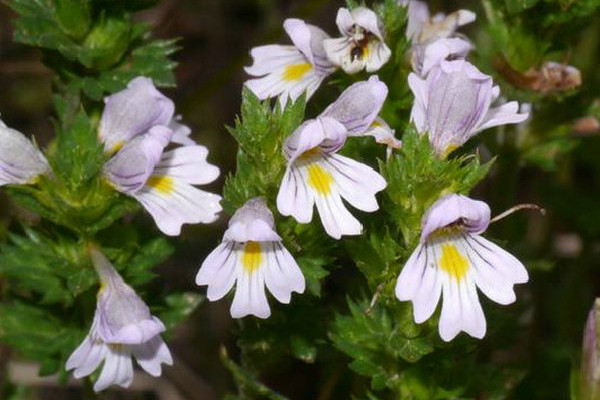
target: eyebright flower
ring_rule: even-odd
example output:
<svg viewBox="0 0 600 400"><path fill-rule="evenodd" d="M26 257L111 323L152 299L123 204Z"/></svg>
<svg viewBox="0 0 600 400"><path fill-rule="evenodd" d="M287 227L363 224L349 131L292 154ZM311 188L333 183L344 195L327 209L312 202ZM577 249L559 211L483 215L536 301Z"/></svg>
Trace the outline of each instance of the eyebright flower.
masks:
<svg viewBox="0 0 600 400"><path fill-rule="evenodd" d="M209 223L216 220L221 209L220 196L197 189L192 185L200 185L212 182L219 176L219 169L206 161L208 151L204 146L196 145L189 137L191 130L179 122L179 117L173 118L174 112L173 102L160 93L149 78L138 77L129 83L126 89L108 97L100 125L99 135L108 154L116 153L105 165L103 169L105 177L115 189L138 200L152 216L160 230L168 235L178 235L184 223ZM165 151L169 143L183 143L185 146Z"/></svg>
<svg viewBox="0 0 600 400"><path fill-rule="evenodd" d="M102 253L95 248L90 248L93 263L101 282L101 287L98 297L96 310L89 334L68 359L66 365L66 370L74 370L74 375L77 379L90 375L104 362L101 373L93 388L96 392L101 391L112 385L117 385L125 388L130 386L134 377L132 355L140 367L153 376L158 377L162 371L161 364L172 365L173 361L169 350L160 335L165 329L163 323L157 318L151 315L148 307L132 288L126 284L118 273Z"/></svg>
<svg viewBox="0 0 600 400"><path fill-rule="evenodd" d="M421 78L412 72L408 78L409 86L415 97L411 113L411 119L415 124L419 133L427 134L432 145L439 156L444 156L464 144L467 140L481 131L491 127L507 124L519 123L527 119L528 113L518 113L519 106L515 100L490 109L491 104L499 97L500 91L499 86L493 86L493 82L491 77L480 72L475 66L464 60L444 61L432 69L426 79Z"/></svg>
<svg viewBox="0 0 600 400"><path fill-rule="evenodd" d="M210 183L218 177L219 169L205 161L209 151L201 145L179 147L163 152L170 140L173 133L168 127L155 126L147 133L133 139L105 164L104 173L109 182L119 191L138 200L153 217L159 229L167 235L179 235L182 225L186 223L210 223L216 220L221 209L220 202L221 196L201 190L193 186Z"/></svg>
<svg viewBox="0 0 600 400"><path fill-rule="evenodd" d="M408 7L408 21L406 35L412 41L411 56L411 62L414 72L424 78L432 67L447 59L461 59L466 57L473 46L466 40L458 36L455 32L459 27L474 21L476 16L473 12L466 10L459 10L447 16L440 12L431 18L428 7L425 2L410 0L402 0L401 4Z"/></svg>
<svg viewBox="0 0 600 400"><path fill-rule="evenodd" d="M208 285L207 298L212 301L219 300L229 292L235 283L236 288L230 314L236 319L252 314L260 318L268 318L271 313L265 292L265 285L278 301L285 304L290 302L292 292L303 293L305 289L305 279L295 260L283 245L280 237L275 230L273 215L261 197L248 200L241 209L237 210L229 222L229 226L223 237L223 241L204 261L196 277L197 285Z"/></svg>
<svg viewBox="0 0 600 400"><path fill-rule="evenodd" d="M427 3L422 1L414 0L400 0L400 4L408 7L408 21L406 35L413 43L423 43L431 39L446 38L453 36L456 30L460 27L476 20L476 14L468 10L459 10L447 15L442 13L438 13L431 17Z"/></svg>
<svg viewBox="0 0 600 400"><path fill-rule="evenodd" d="M398 278L395 291L397 298L402 301L412 301L415 323L421 323L430 318L443 294L442 308L439 324L439 334L444 341L451 341L461 330L473 337L482 338L486 332L486 321L477 294L477 288L493 301L505 306L517 300L512 285L528 282L528 274L521 262L500 247L480 236L488 227L490 220L490 210L487 204L461 195L451 194L441 198L431 207L423 218L421 240L402 270Z"/></svg>
<svg viewBox="0 0 600 400"><path fill-rule="evenodd" d="M391 55L391 51L384 41L385 32L382 23L373 11L365 7L357 7L350 11L345 8L340 8L337 15L336 23L343 37L324 40L324 45L328 58L336 65L340 66L346 73L353 74L364 69L368 72L374 72L380 69L389 59Z"/></svg>
<svg viewBox="0 0 600 400"><path fill-rule="evenodd" d="M279 96L281 107L285 107L289 97L293 103L301 94L306 92L307 98L311 97L325 78L335 71L336 67L329 61L323 47L323 40L329 37L324 31L299 19L286 19L284 23L284 28L294 45L269 45L256 47L251 50L253 65L244 69L248 74L259 78L247 80L245 84L260 100Z"/></svg>
<svg viewBox="0 0 600 400"><path fill-rule="evenodd" d="M38 176L50 172L50 167L46 159L36 146L21 133L7 126L0 119L0 186L8 184L28 184L33 183Z"/></svg>
<svg viewBox="0 0 600 400"><path fill-rule="evenodd" d="M356 83L349 88L316 119L306 121L297 128L284 143L284 153L288 163L277 198L277 206L280 213L285 216L292 215L300 224L312 221L313 207L315 203L326 232L337 240L343 235L359 235L362 231L362 225L346 208L342 202L342 198L359 210L373 212L377 210L378 206L375 194L386 187L385 179L370 167L335 153L345 144L347 136L361 135L371 127L387 95L387 87L374 76L369 81Z"/></svg>

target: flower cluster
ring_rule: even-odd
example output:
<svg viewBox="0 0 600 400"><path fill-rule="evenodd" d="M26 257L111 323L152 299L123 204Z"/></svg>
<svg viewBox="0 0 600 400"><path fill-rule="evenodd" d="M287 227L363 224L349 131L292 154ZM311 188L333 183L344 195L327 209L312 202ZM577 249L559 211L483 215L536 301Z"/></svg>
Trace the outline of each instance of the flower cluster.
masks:
<svg viewBox="0 0 600 400"><path fill-rule="evenodd" d="M217 301L235 289L230 312L235 319L251 315L267 319L271 314L265 287L280 303L289 304L293 292L303 294L306 283L301 269L277 232L275 216L267 204L275 204L278 212L302 224L311 223L315 206L325 232L334 239L363 233L363 225L348 209L346 204L369 214L379 210L377 195L387 187L386 179L371 167L339 153L349 139L359 136L371 136L388 147L388 157L403 145L380 115L388 94L388 87L375 74L346 88L335 101L314 118L303 121L282 144L286 166L276 199L253 197L233 214L221 243L205 259L196 275L196 285L207 286L207 299ZM149 78L137 77L125 89L106 98L97 133L106 157L101 178L116 191L139 201L165 235L179 235L183 224L210 223L218 218L221 197L195 187L215 181L220 170L207 162L208 150L190 139L191 130L176 117L174 103L157 89ZM488 204L457 194L448 194L438 199L422 218L421 240L398 276L394 294L400 301L412 301L415 323L422 323L432 316L443 294L439 328L441 339L450 341L462 331L476 338L484 337L487 325L476 289L500 305L515 302L514 285L528 281L527 271L515 257L481 236L491 222ZM457 28L476 19L472 12L461 10L449 15L430 16L426 3L410 0L398 3L408 8L409 19L406 33L412 45L412 69L407 82L415 97L410 117L420 134L427 135L436 154L443 158L480 131L494 126L522 122L528 115L519 113L516 101L492 107L501 92L492 80L465 59L473 45L455 32ZM336 20L341 37L332 39L323 30L298 19L287 19L283 26L294 45L268 45L252 49L253 64L245 72L255 77L244 84L262 100L277 96L282 107L305 93L308 99L337 68L349 74L378 71L391 57L383 25L376 13L364 6L352 9L340 8ZM92 374L102 363L102 371L93 389L100 391L111 385L129 386L134 378L132 356L143 369L155 377L161 374L161 364L172 364L171 355L160 335L166 329L160 320L150 314L149 308L125 281L95 245L89 245L89 254L101 283L95 315L88 335L65 365L78 378ZM0 184L33 184L40 175L52 176L51 167L37 147L20 133L0 123Z"/></svg>
<svg viewBox="0 0 600 400"><path fill-rule="evenodd" d="M248 74L258 78L248 80L245 84L261 100L278 96L283 108L289 99L294 102L304 92L308 99L313 95L324 79L333 73L339 67L347 73L352 74L365 70L369 72L377 72L389 59L392 53L385 43L385 34L381 20L373 11L365 7L358 7L351 10L340 8L337 15L336 23L342 36L338 38L332 38L320 28L298 19L286 19L283 26L294 45L269 45L253 48L250 53L253 59L253 65L245 69Z"/></svg>
<svg viewBox="0 0 600 400"><path fill-rule="evenodd" d="M528 117L528 113L519 113L518 103L513 101L497 107L490 107L500 96L500 88L494 85L491 77L481 72L465 59L472 47L470 43L455 34L457 28L475 20L475 14L466 10L460 10L447 16L439 14L431 18L426 3L415 0L404 1L408 8L408 19L407 36L412 42L412 63L414 71L408 78L409 86L415 97L410 117L420 134L427 134L437 154L443 157L462 145L479 132L491 127L522 122Z"/></svg>

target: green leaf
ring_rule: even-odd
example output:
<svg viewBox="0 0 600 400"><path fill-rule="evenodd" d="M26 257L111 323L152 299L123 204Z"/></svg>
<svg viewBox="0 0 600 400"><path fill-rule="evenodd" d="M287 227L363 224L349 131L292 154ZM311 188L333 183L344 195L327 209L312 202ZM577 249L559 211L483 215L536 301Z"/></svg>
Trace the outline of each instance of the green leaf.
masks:
<svg viewBox="0 0 600 400"><path fill-rule="evenodd" d="M249 90L245 88L242 95L241 117L236 118L235 127L228 130L237 141L239 145L235 175L228 176L223 190L224 196L224 208L230 215L252 197L263 196L269 200L275 198L286 166L286 161L282 151L282 145L284 141L302 121L305 108L305 97L301 97L281 111L279 106L272 108L269 101L262 102Z"/></svg>
<svg viewBox="0 0 600 400"><path fill-rule="evenodd" d="M166 308L157 314L158 316L168 330L172 329L187 318L204 300L204 296L197 293L187 292L185 293L177 293L168 295L165 299Z"/></svg>
<svg viewBox="0 0 600 400"><path fill-rule="evenodd" d="M77 345L83 335L82 331L66 325L49 310L32 306L19 302L15 302L11 304L0 304L0 341L10 346L19 352L23 356L41 363L40 374L51 374L57 372L64 364L68 356Z"/></svg>

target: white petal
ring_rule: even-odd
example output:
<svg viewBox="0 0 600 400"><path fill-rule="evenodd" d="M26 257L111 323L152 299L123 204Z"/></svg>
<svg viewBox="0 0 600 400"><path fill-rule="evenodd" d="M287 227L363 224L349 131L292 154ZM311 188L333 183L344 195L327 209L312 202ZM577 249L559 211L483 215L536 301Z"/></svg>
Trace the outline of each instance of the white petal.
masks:
<svg viewBox="0 0 600 400"><path fill-rule="evenodd" d="M89 375L96 370L106 355L108 350L105 344L99 340L92 340L88 335L80 346L73 352L67 361L66 366L66 370L74 369L74 377L78 379Z"/></svg>
<svg viewBox="0 0 600 400"><path fill-rule="evenodd" d="M513 281L508 279L500 270L500 268L490 262L495 260L489 260L485 259L479 245L467 237L461 243L461 253L467 255L470 263L471 268L470 272L477 287L489 298L497 303L505 305L512 303L517 299L513 289Z"/></svg>
<svg viewBox="0 0 600 400"><path fill-rule="evenodd" d="M152 216L158 227L163 233L173 236L179 235L183 224L206 223L214 222L218 218L218 214L222 209L220 204L221 196L203 191L192 186L185 182L169 177L152 175L145 186L132 196L136 198Z"/></svg>
<svg viewBox="0 0 600 400"><path fill-rule="evenodd" d="M270 241L280 241L281 239L275 230L274 218L263 197L256 197L249 200L241 207L237 210L229 221L228 228L224 234L223 238L225 241L244 242L253 241L257 242Z"/></svg>
<svg viewBox="0 0 600 400"><path fill-rule="evenodd" d="M39 175L44 174L50 170L49 164L38 148L21 133L13 129L8 127L0 120L0 186L7 184L25 184L30 183Z"/></svg>
<svg viewBox="0 0 600 400"><path fill-rule="evenodd" d="M268 45L264 46L256 47L251 50L251 55L254 61L252 66L244 68L246 73L253 76L263 76L284 68L288 65L299 64L307 61L306 59L300 51L295 46L287 45Z"/></svg>
<svg viewBox="0 0 600 400"><path fill-rule="evenodd" d="M324 156L322 165L332 174L341 196L353 206L360 210L368 212L374 212L379 208L376 199L375 194L383 190L387 185L385 179L377 172L367 165L355 161L349 158L336 154L329 156Z"/></svg>
<svg viewBox="0 0 600 400"><path fill-rule="evenodd" d="M309 223L312 219L314 200L312 193L308 188L307 184L304 180L299 168L292 166L288 167L284 175L277 197L277 207L280 213L285 216L291 216L301 223Z"/></svg>
<svg viewBox="0 0 600 400"><path fill-rule="evenodd" d="M426 113L428 102L427 86L426 81L422 79L414 73L410 73L408 77L408 84L415 97L412 109L411 108L410 120L414 122L417 130L420 133L424 133L427 128Z"/></svg>
<svg viewBox="0 0 600 400"><path fill-rule="evenodd" d="M276 299L282 303L286 304L290 302L292 292L304 293L305 285L304 277L297 264L293 258L281 243L271 242L267 246L265 253L266 258L266 263L264 271L266 286Z"/></svg>
<svg viewBox="0 0 600 400"><path fill-rule="evenodd" d="M186 146L192 146L196 144L194 140L190 138L192 132L190 127L181 123L181 117L182 116L178 115L172 119L168 126L173 132L173 135L171 139L172 143L180 144Z"/></svg>
<svg viewBox="0 0 600 400"><path fill-rule="evenodd" d="M335 186L333 186L330 193L326 195L315 193L315 203L325 231L332 237L336 239L340 239L342 235L360 235L363 230L362 224L348 211L342 202L340 195Z"/></svg>
<svg viewBox="0 0 600 400"><path fill-rule="evenodd" d="M102 371L94 386L94 391L99 392L113 385L117 385L126 388L130 386L133 381L133 365L129 348L126 346L112 345L106 357Z"/></svg>
<svg viewBox="0 0 600 400"><path fill-rule="evenodd" d="M380 40L383 40L383 33L381 29L381 22L377 16L375 12L368 8L364 7L357 7L350 11L355 24L363 28L374 35Z"/></svg>
<svg viewBox="0 0 600 400"><path fill-rule="evenodd" d="M425 273L425 268L427 268L426 257L426 248L422 245L418 245L402 269L401 273L399 274L395 288L395 296L401 301L405 301L412 300L415 296L420 286Z"/></svg>
<svg viewBox="0 0 600 400"><path fill-rule="evenodd" d="M241 318L247 315L254 315L260 318L268 318L271 313L266 297L265 290L264 276L262 270L264 266L264 255L260 255L263 259L261 265L252 271L247 271L243 266L240 260L238 262L238 275L235 296L230 310L233 318Z"/></svg>
<svg viewBox="0 0 600 400"><path fill-rule="evenodd" d="M506 103L498 107L489 109L482 123L478 126L477 131L481 131L493 127L508 124L515 124L523 122L529 117L529 113L519 113L519 104L515 101Z"/></svg>
<svg viewBox="0 0 600 400"><path fill-rule="evenodd" d="M208 148L198 145L180 147L164 153L152 174L160 176L167 176L187 183L200 185L212 182L219 176L219 168L207 162Z"/></svg>
<svg viewBox="0 0 600 400"><path fill-rule="evenodd" d="M211 301L215 301L220 299L230 291L234 284L237 276L237 255L234 249L234 243L222 243L210 253L203 263L196 277L196 285L208 285L207 298Z"/></svg>
<svg viewBox="0 0 600 400"><path fill-rule="evenodd" d="M443 280L443 303L439 326L440 337L445 341L451 341L460 331L464 331L474 338L483 338L486 331L486 321L477 294L475 284L472 280L468 272L463 279L458 280L442 272Z"/></svg>
<svg viewBox="0 0 600 400"><path fill-rule="evenodd" d="M524 283L529 279L527 271L522 263L512 255L492 242L478 235L473 235L467 238L467 239L472 248L477 250L481 257L487 261L500 273L509 281L515 284Z"/></svg>
<svg viewBox="0 0 600 400"><path fill-rule="evenodd" d="M155 377L161 376L162 370L162 363L169 365L173 364L172 356L165 342L159 335L145 343L133 346L132 345L133 354L135 357L137 362L146 372Z"/></svg>
<svg viewBox="0 0 600 400"><path fill-rule="evenodd" d="M387 63L391 56L391 51L387 45L383 41L377 40L371 40L368 45L368 56L366 60L366 68L365 68L367 72L374 72L379 70L383 65Z"/></svg>
<svg viewBox="0 0 600 400"><path fill-rule="evenodd" d="M429 245L425 247L426 255L424 272L421 278L421 282L416 292L413 296L414 319L416 323L421 323L429 319L435 310L440 298L442 290L442 275L437 266L437 262L433 246Z"/></svg>

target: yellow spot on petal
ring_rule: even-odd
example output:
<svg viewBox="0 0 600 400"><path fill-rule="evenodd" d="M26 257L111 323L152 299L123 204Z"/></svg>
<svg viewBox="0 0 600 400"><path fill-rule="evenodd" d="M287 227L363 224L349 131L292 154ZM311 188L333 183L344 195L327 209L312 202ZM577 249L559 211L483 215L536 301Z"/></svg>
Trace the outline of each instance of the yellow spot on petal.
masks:
<svg viewBox="0 0 600 400"><path fill-rule="evenodd" d="M324 169L317 163L313 163L307 166L308 174L308 184L315 190L320 194L324 195L328 195L331 191L331 187L334 181L332 174Z"/></svg>
<svg viewBox="0 0 600 400"><path fill-rule="evenodd" d="M312 70L312 65L305 63L307 64L295 64L286 66L283 75L283 80L290 82L297 81L303 78L303 76L311 70Z"/></svg>
<svg viewBox="0 0 600 400"><path fill-rule="evenodd" d="M459 146L455 144L449 144L444 150L442 154L442 158L446 158L448 155L454 151L459 148Z"/></svg>
<svg viewBox="0 0 600 400"><path fill-rule="evenodd" d="M371 125L373 127L381 127L384 125L378 120L374 120Z"/></svg>
<svg viewBox="0 0 600 400"><path fill-rule="evenodd" d="M155 189L160 192L164 194L171 194L174 190L174 182L171 177L163 176L151 176L146 183L147 186Z"/></svg>
<svg viewBox="0 0 600 400"><path fill-rule="evenodd" d="M250 273L256 270L260 266L262 257L261 250L261 246L259 242L250 241L245 243L242 258L242 265L245 270Z"/></svg>
<svg viewBox="0 0 600 400"><path fill-rule="evenodd" d="M469 261L464 256L463 257L452 243L441 244L442 254L439 260L439 267L452 277L459 281L465 276L469 268Z"/></svg>
<svg viewBox="0 0 600 400"><path fill-rule="evenodd" d="M110 151L112 152L110 153L115 153L117 152L124 146L125 142L123 141L119 141L115 143Z"/></svg>

